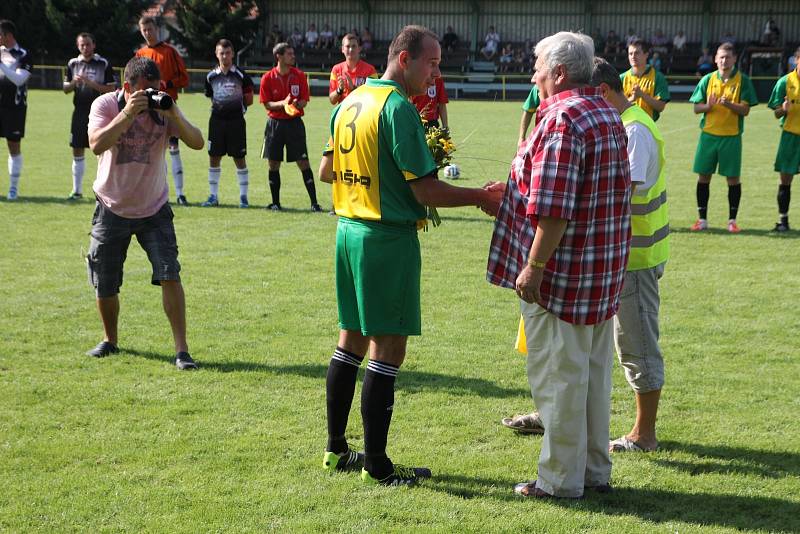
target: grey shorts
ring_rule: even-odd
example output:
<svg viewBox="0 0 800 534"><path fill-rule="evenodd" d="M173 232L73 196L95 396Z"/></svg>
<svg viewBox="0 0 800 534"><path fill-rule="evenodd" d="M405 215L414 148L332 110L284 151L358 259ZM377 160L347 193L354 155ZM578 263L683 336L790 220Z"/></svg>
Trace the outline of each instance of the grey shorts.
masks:
<svg viewBox="0 0 800 534"><path fill-rule="evenodd" d="M620 307L614 319L614 339L619 360L624 370L627 381L636 393L645 393L662 389L664 382L664 362L658 342L659 338L659 311L660 301L658 283L664 271L664 264L653 268L634 271L626 271L623 288L620 297Z"/></svg>
<svg viewBox="0 0 800 534"><path fill-rule="evenodd" d="M177 243L173 223L173 213L168 203L164 204L157 213L152 216L140 219L130 219L118 216L98 201L92 220L91 238L87 261L89 280L96 290L97 297L110 297L118 294L123 281L123 267L131 239L134 234L140 245L145 251L152 266L152 284L159 286L162 280L173 280L180 281Z"/></svg>

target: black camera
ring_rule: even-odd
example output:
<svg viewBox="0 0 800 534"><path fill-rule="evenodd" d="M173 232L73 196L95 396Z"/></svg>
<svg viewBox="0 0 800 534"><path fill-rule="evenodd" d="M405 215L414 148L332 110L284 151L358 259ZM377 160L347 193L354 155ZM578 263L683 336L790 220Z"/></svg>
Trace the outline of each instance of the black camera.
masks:
<svg viewBox="0 0 800 534"><path fill-rule="evenodd" d="M174 101L167 93L160 93L157 89L151 88L144 90L148 100L148 108L152 109L169 110L173 105Z"/></svg>

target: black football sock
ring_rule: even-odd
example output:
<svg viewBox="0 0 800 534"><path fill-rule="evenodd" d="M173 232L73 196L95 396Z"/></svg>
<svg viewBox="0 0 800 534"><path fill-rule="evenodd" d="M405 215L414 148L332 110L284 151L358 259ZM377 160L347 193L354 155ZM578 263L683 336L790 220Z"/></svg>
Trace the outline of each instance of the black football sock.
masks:
<svg viewBox="0 0 800 534"><path fill-rule="evenodd" d="M364 427L365 459L365 469L375 478L382 479L388 476L393 472L394 468L386 453L386 447L389 429L393 412L394 398L394 386L398 367L371 359L368 363L362 388L361 410Z"/></svg>
<svg viewBox="0 0 800 534"><path fill-rule="evenodd" d="M697 184L696 193L699 217L701 219L707 219L707 212L709 200L710 192L710 188L708 183L704 183L698 182Z"/></svg>
<svg viewBox="0 0 800 534"><path fill-rule="evenodd" d="M778 189L777 200L780 218L782 223L788 223L788 215L791 198L791 185L780 184Z"/></svg>
<svg viewBox="0 0 800 534"><path fill-rule="evenodd" d="M741 196L742 189L741 188L741 184L734 185L729 185L728 190L729 212L729 219L734 221L737 217Z"/></svg>
<svg viewBox="0 0 800 534"><path fill-rule="evenodd" d="M337 346L333 355L327 372L326 385L327 414L328 428L328 441L327 450L339 454L346 452L348 447L345 437L345 432L354 394L358 370L363 360L363 356L359 356Z"/></svg>
<svg viewBox="0 0 800 534"><path fill-rule="evenodd" d="M272 204L280 204L280 192L281 180L279 171L268 171L268 181L272 199Z"/></svg>
<svg viewBox="0 0 800 534"><path fill-rule="evenodd" d="M311 169L307 169L302 171L302 175L305 186L312 205L317 204L317 200L313 172Z"/></svg>

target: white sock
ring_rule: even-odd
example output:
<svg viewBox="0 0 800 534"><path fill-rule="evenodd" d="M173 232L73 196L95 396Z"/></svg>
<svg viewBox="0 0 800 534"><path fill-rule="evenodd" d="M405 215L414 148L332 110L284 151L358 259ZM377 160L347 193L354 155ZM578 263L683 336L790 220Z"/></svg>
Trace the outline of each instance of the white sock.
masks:
<svg viewBox="0 0 800 534"><path fill-rule="evenodd" d="M240 191L240 196L247 196L248 192L249 180L249 172L246 167L242 169L237 169L237 175Z"/></svg>
<svg viewBox="0 0 800 534"><path fill-rule="evenodd" d="M209 167L208 172L208 178L210 194L218 197L219 191L219 183L221 172L221 167Z"/></svg>
<svg viewBox="0 0 800 534"><path fill-rule="evenodd" d="M180 196L184 194L183 187L184 183L183 174L183 169L179 151L176 147L175 149L170 148L170 152L173 178L176 196Z"/></svg>
<svg viewBox="0 0 800 534"><path fill-rule="evenodd" d="M23 162L22 154L21 153L14 156L10 155L8 157L8 168L10 180L10 190L14 190L16 192L18 188Z"/></svg>
<svg viewBox="0 0 800 534"><path fill-rule="evenodd" d="M77 157L74 156L72 164L73 192L75 193L82 194L83 184L83 180L85 168L85 156Z"/></svg>

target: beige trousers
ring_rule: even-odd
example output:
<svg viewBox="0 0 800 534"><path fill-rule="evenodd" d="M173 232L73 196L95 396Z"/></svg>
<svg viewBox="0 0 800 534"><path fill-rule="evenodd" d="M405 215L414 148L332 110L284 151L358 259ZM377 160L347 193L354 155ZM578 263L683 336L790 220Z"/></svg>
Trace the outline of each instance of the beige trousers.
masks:
<svg viewBox="0 0 800 534"><path fill-rule="evenodd" d="M608 450L609 437L611 374L613 358L613 321L608 320L596 325L574 325L561 320L538 305L520 301L527 342L527 372L533 398L542 419L545 430L538 466L537 487L550 494L561 497L581 497L586 486L595 486L609 483L611 472L611 462Z"/></svg>

